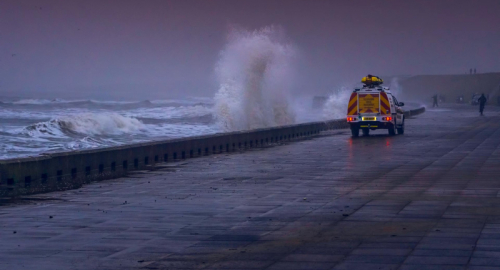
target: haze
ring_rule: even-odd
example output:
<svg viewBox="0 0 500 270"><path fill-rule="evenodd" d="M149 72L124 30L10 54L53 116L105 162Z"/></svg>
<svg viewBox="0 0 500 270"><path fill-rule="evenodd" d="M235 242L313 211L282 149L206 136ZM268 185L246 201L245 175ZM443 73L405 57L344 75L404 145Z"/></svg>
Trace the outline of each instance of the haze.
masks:
<svg viewBox="0 0 500 270"><path fill-rule="evenodd" d="M398 0L380 1L267 0L263 1L229 0L195 1L188 0L130 1L83 1L1 0L0 5L0 96L23 96L37 98L77 98L132 99L172 98L184 96L212 96L218 88L214 73L214 67L224 46L229 28L234 25L249 30L275 25L283 27L290 42L296 46L298 52L296 81L293 91L324 94L341 84L356 81L367 73L382 75L463 74L476 67L479 72L500 71L500 0L464 1L402 1Z"/></svg>

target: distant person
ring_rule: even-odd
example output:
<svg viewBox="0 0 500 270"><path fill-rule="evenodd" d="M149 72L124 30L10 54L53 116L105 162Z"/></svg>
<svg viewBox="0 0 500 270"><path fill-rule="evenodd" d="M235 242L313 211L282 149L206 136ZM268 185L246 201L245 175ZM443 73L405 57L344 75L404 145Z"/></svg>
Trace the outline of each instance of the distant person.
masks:
<svg viewBox="0 0 500 270"><path fill-rule="evenodd" d="M479 98L478 100L479 104L479 107L480 115L483 116L483 113L485 105L487 101L487 99L485 95L484 96L484 92Z"/></svg>
<svg viewBox="0 0 500 270"><path fill-rule="evenodd" d="M438 104L438 95L437 94L432 97L433 99L433 107L439 107Z"/></svg>
<svg viewBox="0 0 500 270"><path fill-rule="evenodd" d="M474 74L476 74L476 68L474 68Z"/></svg>

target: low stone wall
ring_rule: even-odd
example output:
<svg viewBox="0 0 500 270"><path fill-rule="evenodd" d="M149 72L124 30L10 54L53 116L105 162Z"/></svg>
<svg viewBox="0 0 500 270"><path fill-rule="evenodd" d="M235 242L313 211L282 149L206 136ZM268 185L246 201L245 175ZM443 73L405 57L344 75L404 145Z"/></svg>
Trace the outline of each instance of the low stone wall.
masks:
<svg viewBox="0 0 500 270"><path fill-rule="evenodd" d="M310 123L246 131L217 134L136 144L105 148L56 153L32 157L4 160L0 160L0 197L13 197L22 195L70 189L79 187L86 183L125 176L129 171L145 169L160 163L197 157L207 155L246 149L276 143L297 140L316 135L325 130L349 128L345 119ZM415 115L424 112L419 110L409 111L409 115Z"/></svg>
<svg viewBox="0 0 500 270"><path fill-rule="evenodd" d="M413 116L415 116L421 114L425 112L425 107L422 107L417 109L405 111L404 114L405 117L410 118Z"/></svg>

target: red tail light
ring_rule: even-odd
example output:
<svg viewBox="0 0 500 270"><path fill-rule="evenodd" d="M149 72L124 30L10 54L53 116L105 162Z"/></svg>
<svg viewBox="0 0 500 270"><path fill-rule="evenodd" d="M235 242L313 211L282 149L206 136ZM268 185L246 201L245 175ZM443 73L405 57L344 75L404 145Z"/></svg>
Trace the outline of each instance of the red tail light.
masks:
<svg viewBox="0 0 500 270"><path fill-rule="evenodd" d="M355 120L355 118L351 117L347 117L347 122L351 122Z"/></svg>
<svg viewBox="0 0 500 270"><path fill-rule="evenodd" d="M392 117L383 117L382 119L385 121L392 121Z"/></svg>

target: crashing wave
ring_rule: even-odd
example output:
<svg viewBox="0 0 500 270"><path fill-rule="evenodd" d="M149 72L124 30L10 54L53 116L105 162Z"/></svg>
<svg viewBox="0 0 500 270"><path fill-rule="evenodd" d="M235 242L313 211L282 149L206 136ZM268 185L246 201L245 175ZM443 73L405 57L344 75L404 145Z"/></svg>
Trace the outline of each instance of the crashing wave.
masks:
<svg viewBox="0 0 500 270"><path fill-rule="evenodd" d="M345 118L347 111L347 107L350 96L353 90L353 87L342 86L330 95L324 105L323 110L323 117L326 119L336 119Z"/></svg>
<svg viewBox="0 0 500 270"><path fill-rule="evenodd" d="M220 85L219 89L215 96L215 118L221 128L228 131L250 129L281 125L292 124L295 120L295 115L288 101L289 96L288 92L293 78L291 66L295 53L295 48L283 40L283 31L276 27L267 27L251 32L243 30L234 30L230 33L228 42L221 54L216 67L216 71Z"/></svg>
<svg viewBox="0 0 500 270"><path fill-rule="evenodd" d="M34 137L39 136L64 136L65 133L76 133L88 135L114 135L137 132L144 129L144 124L137 119L120 115L115 113L81 113L83 114L78 114L66 116L44 122L37 123L24 128L23 133Z"/></svg>

